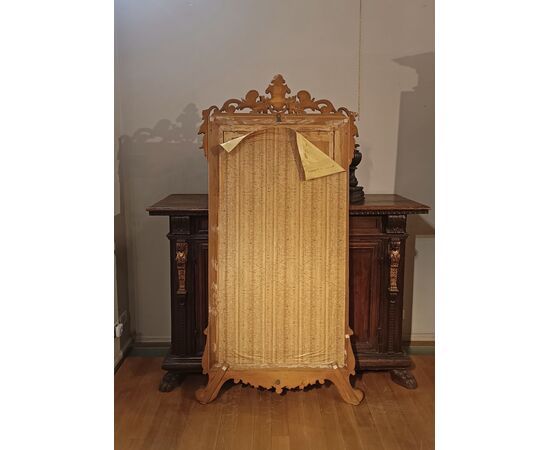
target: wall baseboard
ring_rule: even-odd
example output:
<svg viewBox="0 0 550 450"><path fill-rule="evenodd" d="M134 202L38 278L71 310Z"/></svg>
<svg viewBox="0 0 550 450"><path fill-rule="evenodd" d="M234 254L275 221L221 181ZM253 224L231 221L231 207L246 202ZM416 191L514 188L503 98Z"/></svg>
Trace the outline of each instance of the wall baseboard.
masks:
<svg viewBox="0 0 550 450"><path fill-rule="evenodd" d="M435 346L408 346L410 347L405 347L405 350L408 355L426 355L435 356Z"/></svg>
<svg viewBox="0 0 550 450"><path fill-rule="evenodd" d="M135 338L133 342L135 347L169 347L171 344L171 338L168 336L160 336L158 337L147 337ZM410 339L404 339L402 343L409 345L435 345L435 335L432 333L423 333L421 334L414 334L410 336Z"/></svg>
<svg viewBox="0 0 550 450"><path fill-rule="evenodd" d="M415 342L435 342L435 333L433 332L426 332L422 333L412 333L408 336L407 340L404 336L404 341Z"/></svg>
<svg viewBox="0 0 550 450"><path fill-rule="evenodd" d="M418 340L418 334L413 336L417 339L412 339L403 341L403 345L406 352L410 355L435 355L435 341L433 333L429 334L425 333L427 334L422 334L422 338ZM431 339L426 339L427 337L431 337Z"/></svg>
<svg viewBox="0 0 550 450"><path fill-rule="evenodd" d="M165 356L169 350L171 344L170 337L162 336L154 337L146 336L142 336L134 341L130 353L131 356L143 356L148 357ZM435 355L435 337L434 333L417 333L412 335L410 340L404 340L403 345L406 352L412 355Z"/></svg>
<svg viewBox="0 0 550 450"><path fill-rule="evenodd" d="M403 341L403 345L407 347L435 347L435 341Z"/></svg>
<svg viewBox="0 0 550 450"><path fill-rule="evenodd" d="M169 346L171 341L171 337L169 336L151 336L135 335L134 338L134 344L137 345L161 344L166 344Z"/></svg>
<svg viewBox="0 0 550 450"><path fill-rule="evenodd" d="M134 340L134 344L131 350L130 356L145 357L164 357L169 353L171 345L171 336L142 336L136 336Z"/></svg>

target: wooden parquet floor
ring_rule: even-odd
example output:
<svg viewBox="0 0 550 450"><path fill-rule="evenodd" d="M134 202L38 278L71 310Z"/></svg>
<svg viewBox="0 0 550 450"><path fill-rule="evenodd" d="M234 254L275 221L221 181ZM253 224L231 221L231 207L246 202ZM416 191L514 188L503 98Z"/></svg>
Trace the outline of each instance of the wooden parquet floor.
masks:
<svg viewBox="0 0 550 450"><path fill-rule="evenodd" d="M434 448L434 356L412 356L416 367L413 372L418 382L417 390L408 390L393 383L388 372L365 372L356 377L355 384L366 392L366 399L358 406L351 406L343 402L332 383L309 388L304 391L288 391L282 395L229 382L224 385L216 401L207 405L200 405L194 398L194 391L205 383L206 377L201 375L188 375L180 387L169 393L158 392L158 384L164 372L160 369L162 358L128 357L115 375L115 450L228 449L246 450L287 449L297 450L382 449L426 450Z"/></svg>

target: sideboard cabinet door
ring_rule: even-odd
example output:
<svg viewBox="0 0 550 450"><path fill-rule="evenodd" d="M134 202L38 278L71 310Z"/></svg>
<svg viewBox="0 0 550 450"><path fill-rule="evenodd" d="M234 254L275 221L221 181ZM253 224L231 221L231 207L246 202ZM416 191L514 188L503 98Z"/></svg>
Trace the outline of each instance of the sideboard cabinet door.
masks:
<svg viewBox="0 0 550 450"><path fill-rule="evenodd" d="M350 287L349 291L350 299L350 325L354 333L353 339L354 349L357 354L368 353L378 353L380 349L380 301L382 285L382 272L385 247L385 240L378 238L357 240L350 240L350 253L349 276Z"/></svg>

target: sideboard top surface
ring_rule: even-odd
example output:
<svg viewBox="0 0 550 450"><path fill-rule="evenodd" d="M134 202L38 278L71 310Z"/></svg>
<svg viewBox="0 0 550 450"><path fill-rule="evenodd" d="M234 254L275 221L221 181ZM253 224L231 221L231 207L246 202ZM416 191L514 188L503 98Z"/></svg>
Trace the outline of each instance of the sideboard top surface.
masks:
<svg viewBox="0 0 550 450"><path fill-rule="evenodd" d="M367 215L426 214L430 210L429 206L413 201L399 195L393 194L366 194L362 203L354 204L350 204L350 215ZM203 215L208 213L208 198L207 194L172 194L147 208L150 215L170 216L173 215Z"/></svg>

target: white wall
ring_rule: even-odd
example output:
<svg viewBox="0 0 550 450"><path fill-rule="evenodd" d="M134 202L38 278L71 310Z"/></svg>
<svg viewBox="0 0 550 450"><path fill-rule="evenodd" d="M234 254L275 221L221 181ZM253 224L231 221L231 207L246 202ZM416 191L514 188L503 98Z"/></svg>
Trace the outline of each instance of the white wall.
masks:
<svg viewBox="0 0 550 450"><path fill-rule="evenodd" d="M363 0L362 17L361 67L359 143L365 155L358 171L358 179L365 182L370 193L396 193L431 206L432 210L427 216L410 216L408 223L409 236L406 253L406 268L404 300L404 338L416 341L430 341L435 339L434 308L434 248L435 244L434 199L434 7L433 0Z"/></svg>
<svg viewBox="0 0 550 450"><path fill-rule="evenodd" d="M400 122L406 121L414 129L418 120L399 117L403 92L413 92L419 81L416 69L396 59L433 52L433 4L414 0L363 0L361 20L359 0L324 1L312 0L267 2L247 0L203 0L199 2L117 0L115 6L116 76L115 97L118 116L117 135L125 136L116 150L119 167L120 210L115 219L120 252L127 261L127 275L119 288L127 292L118 299L127 298L137 339L144 341L165 341L169 339L169 305L167 219L147 216L145 208L170 193L207 193L206 165L196 134L202 109L232 97L241 97L251 88L262 92L276 73L283 73L293 93L305 88L318 98L328 98L336 105L360 111L359 132L364 159L356 175L369 193L396 192L433 205L433 174L423 168L420 175L431 179L431 192L422 198L414 176L397 169L410 149L400 141ZM411 330L433 335L433 236L427 238L431 245L422 245L418 237L416 266L409 288L415 295ZM410 117L417 117L414 101L410 103ZM139 136L147 133L157 137L147 141ZM152 131L135 133L146 127ZM362 45L358 34L362 26Z"/></svg>

